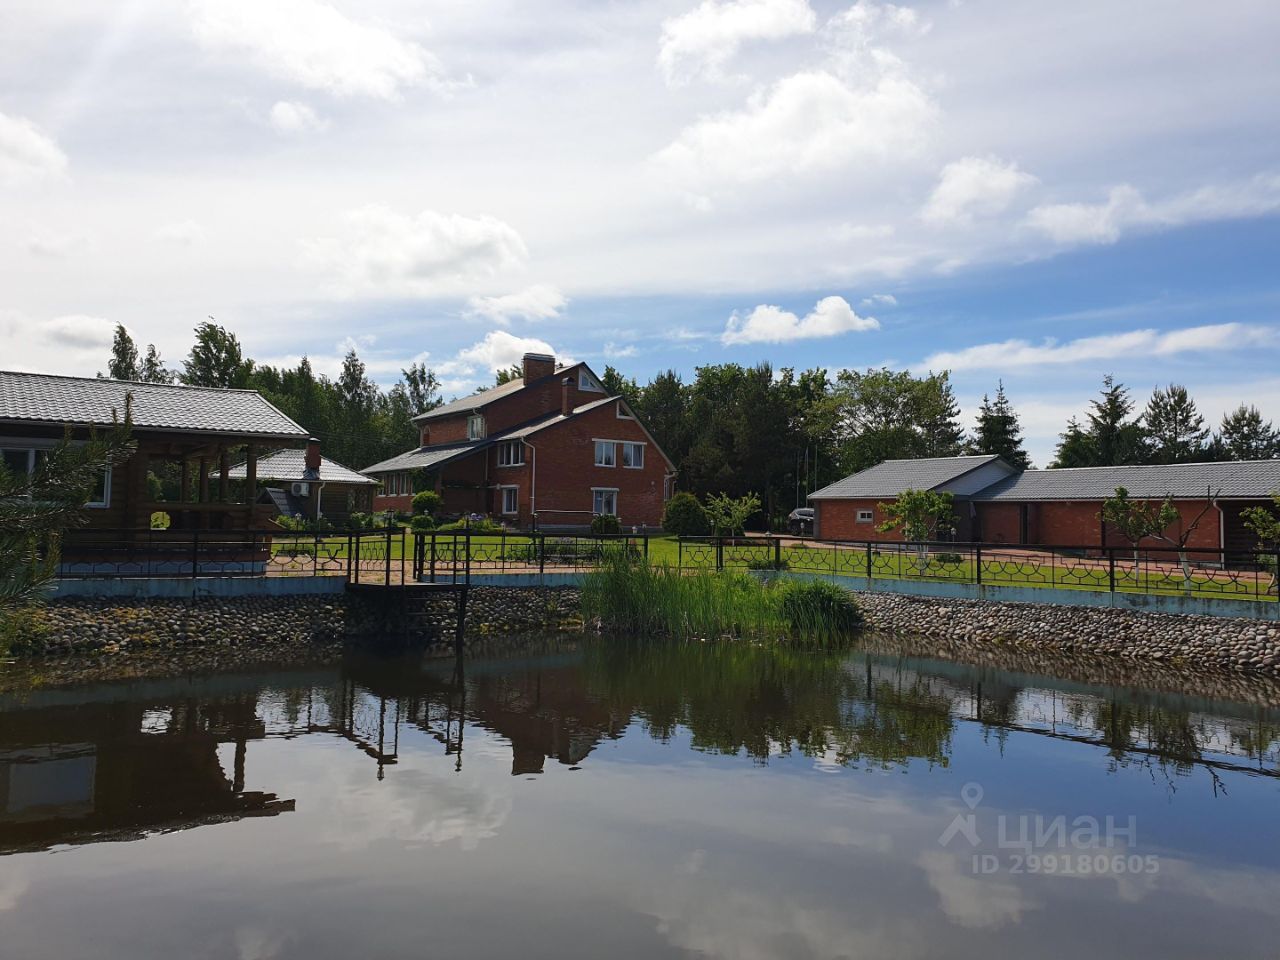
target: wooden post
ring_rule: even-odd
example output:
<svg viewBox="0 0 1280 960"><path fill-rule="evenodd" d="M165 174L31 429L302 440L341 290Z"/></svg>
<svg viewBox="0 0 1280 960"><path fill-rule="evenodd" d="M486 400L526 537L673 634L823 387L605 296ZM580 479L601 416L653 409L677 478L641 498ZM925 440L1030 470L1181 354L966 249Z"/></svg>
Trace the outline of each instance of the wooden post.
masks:
<svg viewBox="0 0 1280 960"><path fill-rule="evenodd" d="M198 465L199 475L197 479L197 498L196 502L201 503L209 502L209 461L205 456L198 459Z"/></svg>
<svg viewBox="0 0 1280 960"><path fill-rule="evenodd" d="M181 486L180 499L182 503L192 503L191 463L190 459L184 456L181 462Z"/></svg>
<svg viewBox="0 0 1280 960"><path fill-rule="evenodd" d="M250 444L246 449L247 456L246 465L245 502L251 506L256 503L257 495L257 447Z"/></svg>
<svg viewBox="0 0 1280 960"><path fill-rule="evenodd" d="M229 471L230 467L228 450L224 447L219 450L219 499L224 503L230 502L230 494Z"/></svg>

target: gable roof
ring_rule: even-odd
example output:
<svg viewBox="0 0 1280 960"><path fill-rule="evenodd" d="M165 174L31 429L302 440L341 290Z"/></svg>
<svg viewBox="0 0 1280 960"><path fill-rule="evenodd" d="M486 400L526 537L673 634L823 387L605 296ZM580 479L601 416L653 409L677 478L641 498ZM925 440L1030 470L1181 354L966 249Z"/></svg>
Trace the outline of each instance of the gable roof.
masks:
<svg viewBox="0 0 1280 960"><path fill-rule="evenodd" d="M1124 486L1131 496L1142 499L1162 499L1169 496L1179 499L1204 499L1210 491L1222 499L1261 499L1280 489L1280 459L1271 460L1181 464L1048 469L1027 471L1000 481L974 495L973 499L985 501L1074 500L1100 500L1112 496L1116 487Z"/></svg>
<svg viewBox="0 0 1280 960"><path fill-rule="evenodd" d="M417 415L412 419L415 423L469 412L480 409L502 398L513 395L531 384L527 384L519 377L503 384L488 388L442 405L431 410ZM535 381L535 384L551 377L562 375L584 364L579 363L570 365L557 367L553 374Z"/></svg>
<svg viewBox="0 0 1280 960"><path fill-rule="evenodd" d="M0 371L0 422L87 426L110 426L113 409L122 419L127 395L132 395L132 421L135 429L255 437L284 440L306 439L310 434L254 390L198 387L4 371Z"/></svg>
<svg viewBox="0 0 1280 960"><path fill-rule="evenodd" d="M907 490L931 490L956 481L976 469L1001 460L996 454L954 457L888 460L831 484L809 495L809 499L853 499L893 497Z"/></svg>
<svg viewBox="0 0 1280 960"><path fill-rule="evenodd" d="M256 475L259 480L325 482L366 485L374 485L376 481L352 470L322 455L319 471L309 470L305 463L306 450L298 449L285 449L258 460ZM240 463L230 468L229 475L230 479L245 479L247 474L247 463Z"/></svg>

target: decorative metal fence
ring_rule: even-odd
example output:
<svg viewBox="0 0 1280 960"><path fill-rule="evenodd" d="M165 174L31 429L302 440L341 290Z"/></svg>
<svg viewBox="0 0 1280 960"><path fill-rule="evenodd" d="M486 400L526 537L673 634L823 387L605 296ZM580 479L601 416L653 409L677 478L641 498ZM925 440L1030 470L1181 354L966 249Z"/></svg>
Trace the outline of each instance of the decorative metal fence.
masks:
<svg viewBox="0 0 1280 960"><path fill-rule="evenodd" d="M677 564L681 569L776 570L877 579L959 583L975 585L1038 587L1276 601L1280 551L1235 551L1198 547L1180 551L1176 548L1086 547L1055 548L937 541L915 543L714 537L679 539Z"/></svg>
<svg viewBox="0 0 1280 960"><path fill-rule="evenodd" d="M615 535L563 536L539 532L523 533L470 534L466 532L422 533L416 542L414 572L415 579L436 582L447 580L452 582L469 581L471 573L544 573L550 571L575 571L597 568L609 557L624 557L639 561L649 557L649 537L645 535Z"/></svg>

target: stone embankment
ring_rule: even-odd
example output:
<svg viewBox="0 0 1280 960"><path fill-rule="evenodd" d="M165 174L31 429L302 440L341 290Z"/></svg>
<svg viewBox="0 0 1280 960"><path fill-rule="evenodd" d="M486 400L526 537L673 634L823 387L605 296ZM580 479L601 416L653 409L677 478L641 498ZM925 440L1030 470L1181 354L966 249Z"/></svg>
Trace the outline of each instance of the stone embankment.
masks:
<svg viewBox="0 0 1280 960"><path fill-rule="evenodd" d="M1116 609L910 597L876 592L856 595L869 621L877 630L914 635L932 642L940 652L955 652L994 647L1120 659L1136 663L1242 670L1280 676L1280 624L1258 620L1160 614Z"/></svg>

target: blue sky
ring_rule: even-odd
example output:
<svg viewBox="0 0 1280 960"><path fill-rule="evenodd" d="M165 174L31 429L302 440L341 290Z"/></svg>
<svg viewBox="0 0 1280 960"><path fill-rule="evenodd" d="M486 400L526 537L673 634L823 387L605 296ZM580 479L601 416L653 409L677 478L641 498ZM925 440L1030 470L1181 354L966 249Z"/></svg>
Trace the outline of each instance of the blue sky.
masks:
<svg viewBox="0 0 1280 960"><path fill-rule="evenodd" d="M1067 416L1081 412L1106 372L1129 384L1141 401L1157 383L1185 382L1212 419L1245 400L1280 421L1275 255L1280 207L1280 73L1274 54L1280 6L1243 0L1223 8L1149 0L1048 5L996 0L927 0L909 5L829 0L546 0L535 7L510 0L131 0L76 5L11 0L0 15L0 347L8 367L94 374L117 321L176 363L188 350L191 326L210 315L238 332L253 357L284 364L306 353L327 372L354 345L383 383L416 358L438 370L449 394L471 391L529 348L616 366L637 377L724 360L792 366L950 368L967 415L1001 377L1024 419L1033 458L1044 465Z"/></svg>

